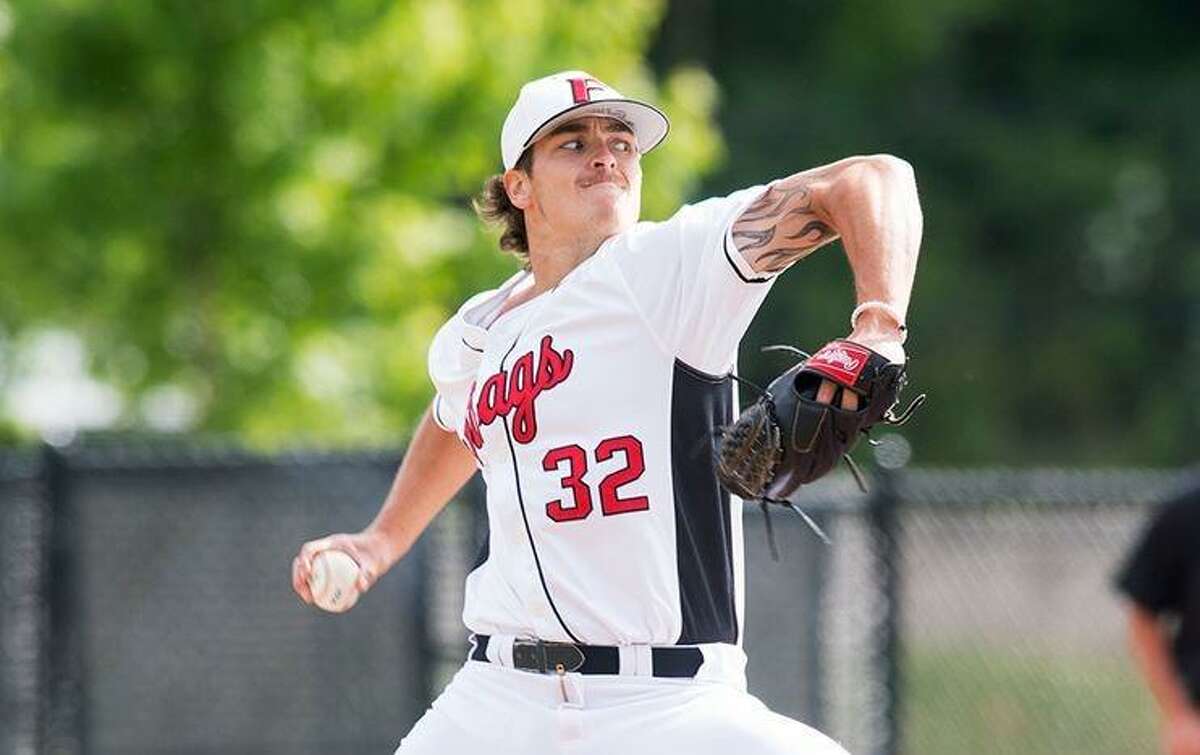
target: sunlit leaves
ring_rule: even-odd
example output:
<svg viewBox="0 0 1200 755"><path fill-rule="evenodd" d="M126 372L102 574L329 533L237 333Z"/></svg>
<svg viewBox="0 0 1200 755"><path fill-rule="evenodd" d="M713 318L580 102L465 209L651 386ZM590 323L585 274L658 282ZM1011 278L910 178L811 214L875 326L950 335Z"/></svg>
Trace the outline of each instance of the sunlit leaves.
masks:
<svg viewBox="0 0 1200 755"><path fill-rule="evenodd" d="M208 3L78 0L11 0L0 9L0 240L0 323L14 335L52 323L77 333L89 350L89 369L127 398L118 426L235 432L265 445L320 438L359 442L394 441L409 430L431 396L424 355L436 327L472 292L495 285L515 267L470 213L468 198L499 165L499 126L521 83L557 69L585 68L631 94L658 100L675 120L672 138L647 164L646 217L661 217L678 204L720 152L712 121L716 86L697 69L674 72L660 90L641 61L663 9L657 1L445 0Z"/></svg>

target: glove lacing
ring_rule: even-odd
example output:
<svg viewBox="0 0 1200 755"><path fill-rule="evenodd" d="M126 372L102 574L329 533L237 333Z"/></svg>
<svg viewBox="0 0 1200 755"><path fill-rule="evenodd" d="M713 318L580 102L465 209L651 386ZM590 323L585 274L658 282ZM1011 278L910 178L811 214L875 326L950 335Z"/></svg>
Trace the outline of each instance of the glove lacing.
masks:
<svg viewBox="0 0 1200 755"><path fill-rule="evenodd" d="M779 500L760 496L756 498L763 515L769 549L773 562L779 562L779 554L774 534L769 504L781 505L801 516L811 530L827 545L832 545L831 541L823 530L806 512L789 500ZM731 372L730 376L740 384L746 385L761 395L765 395L767 403L772 403L769 395L766 390L751 381ZM762 351L775 350L792 350L807 359L811 356L797 348L785 345L764 347ZM865 485L860 472L847 454L843 456L851 465L852 470L861 487ZM782 449L779 454L782 458Z"/></svg>

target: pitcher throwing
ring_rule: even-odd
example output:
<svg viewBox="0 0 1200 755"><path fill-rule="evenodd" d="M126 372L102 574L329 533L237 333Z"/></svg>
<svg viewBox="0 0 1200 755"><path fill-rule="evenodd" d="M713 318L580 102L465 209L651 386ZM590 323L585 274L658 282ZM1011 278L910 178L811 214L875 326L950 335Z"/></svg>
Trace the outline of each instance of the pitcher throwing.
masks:
<svg viewBox="0 0 1200 755"><path fill-rule="evenodd" d="M743 654L744 580L741 502L718 483L713 441L738 413L732 374L740 340L781 271L840 236L853 272L857 301L847 341L903 365L905 320L923 228L912 168L891 156L854 157L684 207L663 223L640 222L641 156L663 142L668 118L653 106L626 98L585 72L571 71L532 81L522 88L501 130L504 173L489 180L476 206L482 216L505 225L501 245L527 264L498 288L472 296L438 332L429 351L429 371L437 392L375 520L363 532L325 537L303 545L293 563L293 588L307 602L311 559L325 548L344 549L362 566L364 591L407 552L424 528L478 468L486 482L489 537L479 563L467 578L464 620L473 635L464 666L398 747L400 755L443 755L791 753L829 755L845 752L834 740L803 724L772 712L746 691ZM818 377L813 399L839 410L857 412L860 400L851 383Z"/></svg>

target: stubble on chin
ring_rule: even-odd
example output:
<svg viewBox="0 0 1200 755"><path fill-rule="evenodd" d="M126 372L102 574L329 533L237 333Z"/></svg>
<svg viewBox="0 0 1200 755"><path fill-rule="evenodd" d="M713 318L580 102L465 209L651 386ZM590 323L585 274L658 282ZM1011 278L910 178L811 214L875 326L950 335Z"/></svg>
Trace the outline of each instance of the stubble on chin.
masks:
<svg viewBox="0 0 1200 755"><path fill-rule="evenodd" d="M636 221L636 213L628 203L628 198L623 198L619 201L596 210L592 217L592 226L603 237L614 235L630 228Z"/></svg>

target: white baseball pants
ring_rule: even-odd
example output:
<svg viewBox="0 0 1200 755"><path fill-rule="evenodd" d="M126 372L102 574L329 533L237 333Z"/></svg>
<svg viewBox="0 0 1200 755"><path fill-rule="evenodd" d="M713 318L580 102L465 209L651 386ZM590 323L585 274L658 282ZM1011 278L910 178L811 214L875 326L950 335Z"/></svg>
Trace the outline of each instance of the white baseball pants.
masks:
<svg viewBox="0 0 1200 755"><path fill-rule="evenodd" d="M754 696L723 682L616 675L536 674L478 661L468 661L401 743L395 755L663 755L778 755L848 755L843 748L819 731L771 711Z"/></svg>

